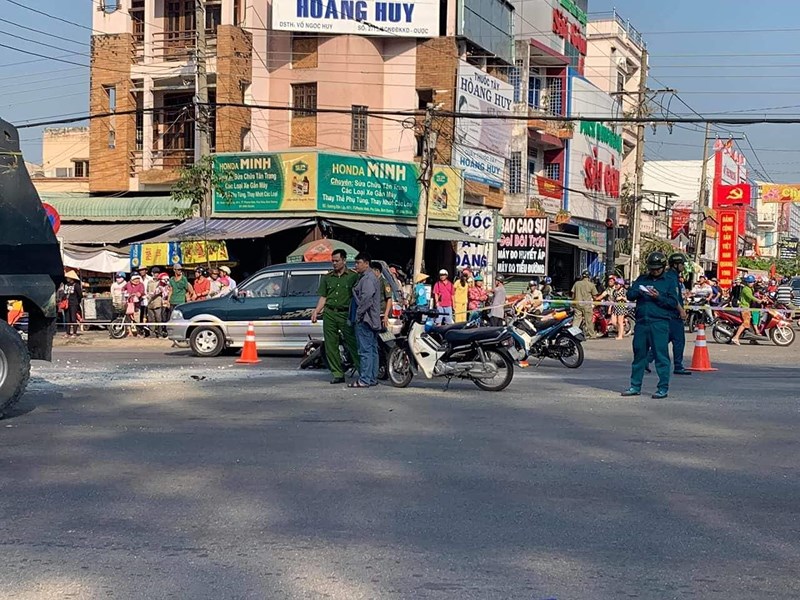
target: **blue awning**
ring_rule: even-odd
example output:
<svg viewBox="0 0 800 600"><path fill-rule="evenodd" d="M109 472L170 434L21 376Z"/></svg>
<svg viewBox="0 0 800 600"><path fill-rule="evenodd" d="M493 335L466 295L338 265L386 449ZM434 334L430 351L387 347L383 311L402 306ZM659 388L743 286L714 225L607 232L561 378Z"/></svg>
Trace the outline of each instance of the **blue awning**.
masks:
<svg viewBox="0 0 800 600"><path fill-rule="evenodd" d="M215 240L262 238L286 230L314 225L315 221L311 219L227 219L211 218L205 226L202 218L192 218L176 226L171 230L153 238L145 241L146 243L167 242L204 239Z"/></svg>

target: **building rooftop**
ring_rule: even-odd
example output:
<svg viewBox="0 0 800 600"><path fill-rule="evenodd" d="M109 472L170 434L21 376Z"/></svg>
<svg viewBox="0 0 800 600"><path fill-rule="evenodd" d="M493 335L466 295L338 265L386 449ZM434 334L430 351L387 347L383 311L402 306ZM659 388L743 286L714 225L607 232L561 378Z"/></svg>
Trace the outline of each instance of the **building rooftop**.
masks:
<svg viewBox="0 0 800 600"><path fill-rule="evenodd" d="M633 43L642 48L646 48L647 45L642 34L632 25L630 20L626 19L614 9L611 11L592 13L589 16L589 23L615 22L624 34L626 34Z"/></svg>

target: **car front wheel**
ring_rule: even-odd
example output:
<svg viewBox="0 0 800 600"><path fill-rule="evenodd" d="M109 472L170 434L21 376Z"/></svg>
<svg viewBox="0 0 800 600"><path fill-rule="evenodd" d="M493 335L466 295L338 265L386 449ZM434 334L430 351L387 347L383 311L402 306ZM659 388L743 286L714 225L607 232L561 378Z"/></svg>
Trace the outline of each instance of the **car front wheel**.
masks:
<svg viewBox="0 0 800 600"><path fill-rule="evenodd" d="M194 329L190 336L190 347L193 354L199 357L216 357L225 349L225 338L223 333L218 327L212 326L201 326Z"/></svg>

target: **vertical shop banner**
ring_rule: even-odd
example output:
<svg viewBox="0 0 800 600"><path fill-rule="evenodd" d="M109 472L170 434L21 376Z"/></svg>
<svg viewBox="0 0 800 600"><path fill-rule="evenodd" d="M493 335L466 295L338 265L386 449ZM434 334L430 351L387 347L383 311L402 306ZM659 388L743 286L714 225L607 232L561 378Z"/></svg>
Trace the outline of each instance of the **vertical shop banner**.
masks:
<svg viewBox="0 0 800 600"><path fill-rule="evenodd" d="M717 213L719 235L718 240L718 280L721 287L728 290L732 285L737 273L738 255L738 211L734 209L719 209Z"/></svg>
<svg viewBox="0 0 800 600"><path fill-rule="evenodd" d="M455 120L454 139L456 148L453 154L453 164L464 169L464 178L502 188L505 166L513 125L511 121L500 119L483 119L460 117ZM511 115L514 96L513 86L463 61L459 65L457 76L456 97L456 112L502 115Z"/></svg>
<svg viewBox="0 0 800 600"><path fill-rule="evenodd" d="M689 233L689 225L691 217L691 208L673 208L672 214L671 231L671 238L674 239L681 234L683 234L688 237Z"/></svg>
<svg viewBox="0 0 800 600"><path fill-rule="evenodd" d="M428 208L429 219L435 221L457 221L461 215L463 196L462 174L457 170L451 167L441 166L435 166L433 170L430 196L431 202Z"/></svg>
<svg viewBox="0 0 800 600"><path fill-rule="evenodd" d="M455 260L456 272L468 268L474 272L485 271L492 265L494 256L494 234L495 226L494 213L490 210L468 209L463 211L461 230L470 235L485 240L485 243L458 242Z"/></svg>
<svg viewBox="0 0 800 600"><path fill-rule="evenodd" d="M535 275L544 276L547 271L548 241L548 217L525 217L523 218L505 218L502 225L501 236L498 242L497 253L497 272L510 275L530 276Z"/></svg>

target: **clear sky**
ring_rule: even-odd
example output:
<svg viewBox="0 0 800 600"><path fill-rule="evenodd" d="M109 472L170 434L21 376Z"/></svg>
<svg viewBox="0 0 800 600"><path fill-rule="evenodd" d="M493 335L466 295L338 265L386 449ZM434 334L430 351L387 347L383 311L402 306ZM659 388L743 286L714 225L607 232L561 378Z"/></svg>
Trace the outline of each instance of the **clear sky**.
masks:
<svg viewBox="0 0 800 600"><path fill-rule="evenodd" d="M767 114L800 115L800 18L800 4L795 0L763 0L759 3L742 0L590 0L589 13L610 11L613 7L645 36L651 56L651 88L668 87L677 89L682 99L702 115L744 110L734 116ZM0 116L17 124L63 115L88 112L88 68L39 58L0 46ZM52 38L0 21L0 44L88 66L91 15L100 0L16 0L22 4L82 25L85 29L54 20L12 4L9 0L0 0L0 19L50 33ZM796 142L800 129L798 125L762 125L718 128L714 131L724 138L733 130L739 138L744 132L756 150L755 155L745 139L737 142L751 165L777 181L800 181L800 143ZM648 128L647 159L702 158L702 126L675 126L671 135L664 125L654 134ZM27 158L34 162L40 160L41 131L34 128L21 131ZM670 113L692 114L677 98L662 97Z"/></svg>

